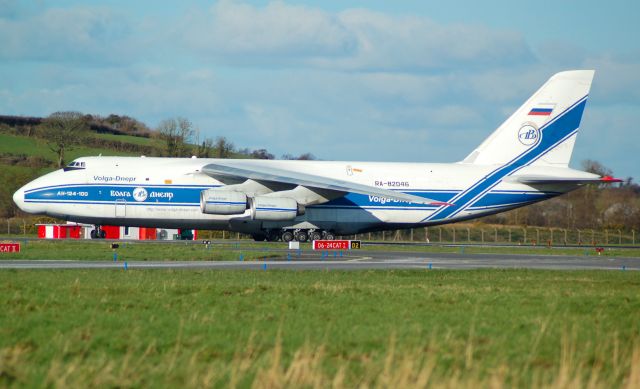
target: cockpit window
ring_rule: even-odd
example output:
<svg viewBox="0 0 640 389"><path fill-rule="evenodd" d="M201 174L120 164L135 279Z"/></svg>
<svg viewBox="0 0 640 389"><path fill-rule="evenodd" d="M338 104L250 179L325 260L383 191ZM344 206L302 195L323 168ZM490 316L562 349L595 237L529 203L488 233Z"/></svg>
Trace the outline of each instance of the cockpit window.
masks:
<svg viewBox="0 0 640 389"><path fill-rule="evenodd" d="M63 169L64 171L77 170L85 169L86 168L85 163L86 162L76 161L72 161Z"/></svg>

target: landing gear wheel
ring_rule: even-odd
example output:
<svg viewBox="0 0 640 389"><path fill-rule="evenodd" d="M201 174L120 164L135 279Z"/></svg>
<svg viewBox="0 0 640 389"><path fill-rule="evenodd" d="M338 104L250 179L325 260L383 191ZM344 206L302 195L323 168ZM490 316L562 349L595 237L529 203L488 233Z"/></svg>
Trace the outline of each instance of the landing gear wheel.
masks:
<svg viewBox="0 0 640 389"><path fill-rule="evenodd" d="M100 239L105 239L106 237L106 231L103 230L99 230L98 236L99 234Z"/></svg>
<svg viewBox="0 0 640 389"><path fill-rule="evenodd" d="M300 242L305 242L308 240L308 236L306 232L304 231L300 231L297 233L296 240Z"/></svg>
<svg viewBox="0 0 640 389"><path fill-rule="evenodd" d="M282 234L282 238L283 242L290 242L294 240L294 236L292 232L288 231L286 231Z"/></svg>
<svg viewBox="0 0 640 389"><path fill-rule="evenodd" d="M279 240L279 236L277 232L273 231L270 231L267 235L266 237L267 241L271 242L275 242Z"/></svg>
<svg viewBox="0 0 640 389"><path fill-rule="evenodd" d="M322 238L322 233L318 231L313 231L315 232L310 233L309 237L311 241L317 240L321 240Z"/></svg>
<svg viewBox="0 0 640 389"><path fill-rule="evenodd" d="M325 236L325 239L328 240L335 240L335 235L333 233L329 232L327 232Z"/></svg>
<svg viewBox="0 0 640 389"><path fill-rule="evenodd" d="M253 234L252 237L254 240L255 241L260 242L265 240L266 239L266 235L262 234Z"/></svg>
<svg viewBox="0 0 640 389"><path fill-rule="evenodd" d="M90 231L90 235L91 239L97 239L98 237L97 231L95 229Z"/></svg>

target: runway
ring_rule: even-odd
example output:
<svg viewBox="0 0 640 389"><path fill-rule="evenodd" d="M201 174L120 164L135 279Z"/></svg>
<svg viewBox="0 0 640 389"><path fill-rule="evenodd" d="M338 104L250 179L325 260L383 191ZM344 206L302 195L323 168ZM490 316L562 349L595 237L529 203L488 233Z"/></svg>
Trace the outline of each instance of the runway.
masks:
<svg viewBox="0 0 640 389"><path fill-rule="evenodd" d="M47 259L31 260L0 260L0 269L125 269L129 270L140 269L172 269L251 270L287 269L292 270L354 270L395 269L479 269L483 268L506 269L590 270L640 270L640 258L585 256L517 255L489 254L416 253L409 252L365 251L342 257L331 253L321 256L316 252L310 251L284 253L282 257L256 261L165 261L161 260L145 261L92 261Z"/></svg>

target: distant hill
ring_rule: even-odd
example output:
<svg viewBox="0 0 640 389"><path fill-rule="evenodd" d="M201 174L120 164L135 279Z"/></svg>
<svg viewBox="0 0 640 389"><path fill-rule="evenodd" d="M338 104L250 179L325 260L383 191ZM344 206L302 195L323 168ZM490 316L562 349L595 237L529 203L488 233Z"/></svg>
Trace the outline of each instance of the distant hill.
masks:
<svg viewBox="0 0 640 389"><path fill-rule="evenodd" d="M20 213L13 203L12 194L21 186L33 179L57 168L57 157L41 127L46 118L34 117L0 115L0 178L4 185L0 186L0 217L12 217ZM86 125L86 131L65 152L64 159L66 163L78 157L96 155L127 156L167 156L167 139L159 132L139 121L127 116L111 115L104 117L77 113ZM182 156L196 155L206 157L274 159L274 155L264 149L252 150L246 148L238 149L230 142L221 136L214 140L207 139L201 143L190 139L186 140ZM283 159L315 159L311 154L306 153L296 157L286 154Z"/></svg>
<svg viewBox="0 0 640 389"><path fill-rule="evenodd" d="M0 115L0 178L4 184L0 188L0 217L13 217L19 212L12 201L13 192L30 180L57 168L56 155L51 149L46 139L37 131L45 118ZM65 156L66 161L70 161L80 156L93 155L162 155L163 142L147 126L131 118L114 115L104 118L84 114L87 125L87 131L79 140L78 144L70 147Z"/></svg>

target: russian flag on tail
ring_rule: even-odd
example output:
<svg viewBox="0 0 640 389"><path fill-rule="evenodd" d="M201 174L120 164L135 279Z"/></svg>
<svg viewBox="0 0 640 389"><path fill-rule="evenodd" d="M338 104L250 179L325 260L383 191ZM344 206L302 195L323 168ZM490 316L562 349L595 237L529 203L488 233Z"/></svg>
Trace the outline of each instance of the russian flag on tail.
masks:
<svg viewBox="0 0 640 389"><path fill-rule="evenodd" d="M555 104L537 104L529 111L528 115L531 116L550 116L553 111Z"/></svg>

